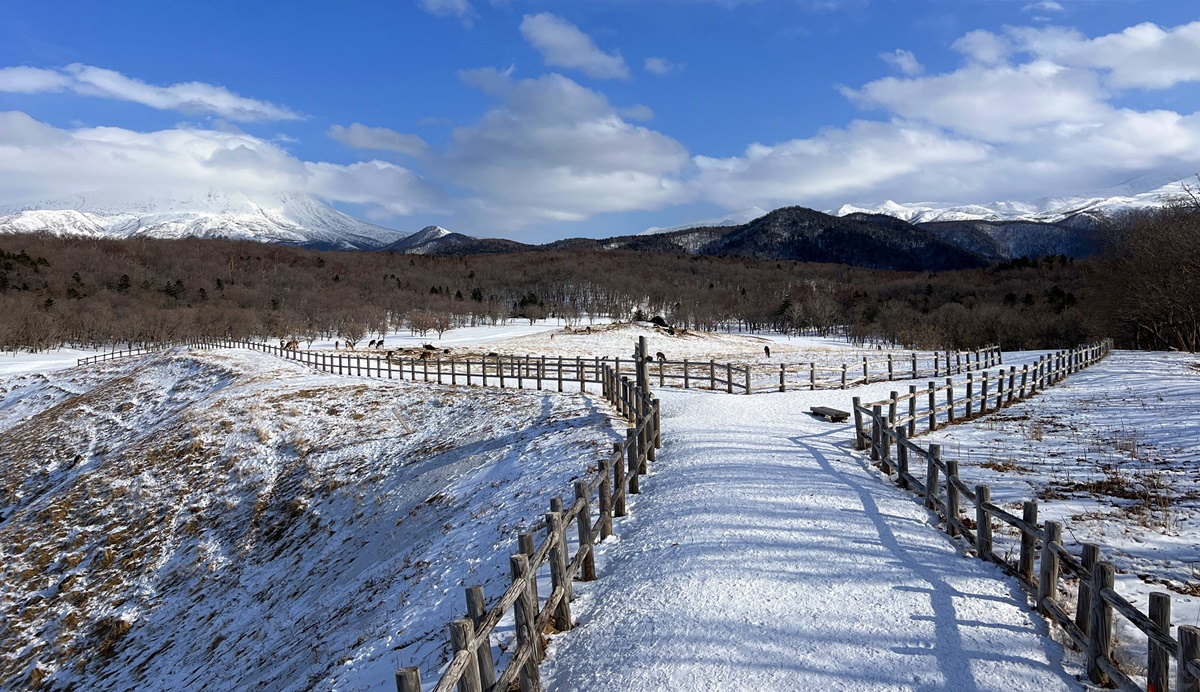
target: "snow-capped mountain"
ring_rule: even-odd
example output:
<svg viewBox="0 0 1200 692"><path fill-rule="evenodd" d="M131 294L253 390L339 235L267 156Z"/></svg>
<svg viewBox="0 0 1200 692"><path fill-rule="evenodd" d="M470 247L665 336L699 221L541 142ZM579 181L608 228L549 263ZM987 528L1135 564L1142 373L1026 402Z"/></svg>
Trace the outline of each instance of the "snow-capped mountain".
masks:
<svg viewBox="0 0 1200 692"><path fill-rule="evenodd" d="M419 231L379 248L383 250L413 254L443 254L447 249L475 241L475 238L454 232L439 226L432 225L424 228Z"/></svg>
<svg viewBox="0 0 1200 692"><path fill-rule="evenodd" d="M214 191L204 194L182 194L140 199L125 199L118 196L93 195L0 207L0 233L47 233L57 236L76 236L120 239L139 236L159 238L199 237L232 239L338 249L375 249L403 238L408 234L365 222L339 212L309 195L293 193L276 193L252 196L244 193Z"/></svg>
<svg viewBox="0 0 1200 692"><path fill-rule="evenodd" d="M840 216L856 213L882 214L901 219L914 224L953 221L1024 221L1047 223L1056 223L1081 214L1091 216L1107 216L1131 210L1161 206L1166 200L1183 193L1184 185L1196 185L1196 179L1167 175L1144 175L1090 194L1070 197L1046 197L1029 202L1017 201L1002 201L985 204L954 205L923 202L911 203L898 203L890 200L874 205L846 204L829 213Z"/></svg>
<svg viewBox="0 0 1200 692"><path fill-rule="evenodd" d="M718 227L743 225L766 215L768 211L756 206L750 206L721 217L691 222L668 227L649 227L638 235L655 235L696 228Z"/></svg>

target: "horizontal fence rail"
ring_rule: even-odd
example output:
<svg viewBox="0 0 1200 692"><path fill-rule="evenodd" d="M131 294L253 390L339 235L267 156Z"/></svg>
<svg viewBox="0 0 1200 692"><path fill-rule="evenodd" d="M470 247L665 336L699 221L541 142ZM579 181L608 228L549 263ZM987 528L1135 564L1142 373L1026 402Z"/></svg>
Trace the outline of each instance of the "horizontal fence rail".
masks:
<svg viewBox="0 0 1200 692"><path fill-rule="evenodd" d="M473 692L501 692L516 687L523 691L540 689L539 662L545 657L541 635L549 628L562 632L574 627L571 610L573 580L588 581L596 579L594 545L614 534L614 518L626 516L628 496L640 492L639 481L661 446L660 411L659 401L611 367L603 366L600 372L603 395L630 424L624 441L614 443L611 454L603 460L593 478L576 480L573 489L574 501L568 506L558 497L550 502L550 511L528 531L518 534L514 553L510 557L511 585L488 607L481 586L465 588L466 617L452 621L447 628L452 655L434 688L435 692L466 690ZM419 667L407 667L395 673L398 692L420 692L422 685ZM515 626L515 641L495 643L495 627L511 613ZM548 570L551 584L550 594L538 595L538 574ZM507 652L507 664L500 668L496 663L496 651Z"/></svg>
<svg viewBox="0 0 1200 692"><path fill-rule="evenodd" d="M158 352L177 345L201 348L247 348L294 360L333 374L454 384L543 389L549 386L563 392L565 387L587 391L587 386L603 384L603 368L611 368L619 375L635 372L639 360L634 358L490 355L475 359L445 358L435 350L418 356L372 352L305 350L249 341L206 339L106 353L78 359L79 365ZM927 354L893 354L832 366L813 363L783 363L778 366L725 363L709 360L645 360L649 382L659 386L703 389L734 394L747 394L795 389L843 389L873 382L903 380L959 374L995 367L1004 361L998 346L976 350Z"/></svg>
<svg viewBox="0 0 1200 692"><path fill-rule="evenodd" d="M969 485L959 477L958 461L943 458L940 444L923 447L912 442L911 420L897 414L896 396L889 400L866 405L855 402L856 442L902 488L912 491L936 516L948 535L967 541L979 559L996 564L1034 596L1038 612L1058 625L1085 654L1090 682L1133 692L1169 692L1172 677L1179 692L1200 692L1200 628L1180 624L1172 637L1170 594L1163 592L1152 593L1145 613L1114 589L1115 567L1103 559L1101 546L1085 542L1076 553L1064 548L1062 523L1050 521L1038 524L1038 503L1032 500L1021 503L1020 516L992 503L989 485ZM971 403L963 403L967 411L991 412L1028 396L1106 357L1112 348L1110 340L1047 356L1034 367L1039 385L1010 398L1014 385L995 397L999 404L988 410L986 389L974 403L984 407L972 410ZM1113 661L1113 613L1119 614L1147 637L1145 688L1136 682ZM996 522L1011 527L1020 538L1014 562L994 550ZM1062 604L1070 595L1062 585L1064 575L1078 579L1073 618ZM948 423L963 420L950 417Z"/></svg>
<svg viewBox="0 0 1200 692"><path fill-rule="evenodd" d="M853 398L856 449L863 450L871 443L871 430L864 425L865 417L876 410L886 413L886 419L893 428L903 428L909 438L996 411L1028 398L1067 377L1107 357L1113 346L1110 339L1066 351L1060 351L1040 357L1035 363L991 372L967 372L965 382L948 378L942 383L930 381L926 387L911 384L905 394L895 390L888 399L863 404L858 396Z"/></svg>

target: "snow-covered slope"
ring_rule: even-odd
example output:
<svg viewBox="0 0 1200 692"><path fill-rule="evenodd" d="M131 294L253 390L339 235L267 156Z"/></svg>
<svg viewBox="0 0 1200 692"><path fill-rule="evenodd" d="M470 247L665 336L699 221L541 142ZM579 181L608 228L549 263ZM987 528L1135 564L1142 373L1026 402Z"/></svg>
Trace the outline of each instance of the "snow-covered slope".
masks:
<svg viewBox="0 0 1200 692"><path fill-rule="evenodd" d="M213 191L203 195L181 194L142 199L130 199L105 195L81 196L59 200L41 201L0 208L0 233L47 233L57 236L78 236L98 238L127 238L137 236L160 238L198 237L235 239L341 249L374 249L402 238L407 234L364 222L337 211L309 195L290 193L276 193L252 196L244 193Z"/></svg>
<svg viewBox="0 0 1200 692"><path fill-rule="evenodd" d="M508 586L508 552L516 534L605 453L615 435L595 400L573 394L444 386L324 375L264 354L242 351L187 352L180 350L98 366L0 379L0 689L391 690L398 660L435 670L445 659L444 624L462 611L462 584L480 584L492 600Z"/></svg>
<svg viewBox="0 0 1200 692"><path fill-rule="evenodd" d="M899 218L914 224L933 222L985 220L990 221L1033 221L1047 223L1055 223L1080 214L1108 216L1130 210L1150 208L1162 205L1165 200L1183 193L1183 186L1197 183L1194 179L1177 179L1173 176L1142 176L1090 194L1070 197L1047 197L1028 202L1018 201L999 201L986 204L970 204L960 205L925 202L901 203L889 200L875 205L845 204L830 213L840 216L856 213L883 214Z"/></svg>
<svg viewBox="0 0 1200 692"><path fill-rule="evenodd" d="M638 235L651 235L667 233L695 228L734 226L744 224L766 215L768 211L756 206L750 206L721 217L691 222L668 227L650 227Z"/></svg>

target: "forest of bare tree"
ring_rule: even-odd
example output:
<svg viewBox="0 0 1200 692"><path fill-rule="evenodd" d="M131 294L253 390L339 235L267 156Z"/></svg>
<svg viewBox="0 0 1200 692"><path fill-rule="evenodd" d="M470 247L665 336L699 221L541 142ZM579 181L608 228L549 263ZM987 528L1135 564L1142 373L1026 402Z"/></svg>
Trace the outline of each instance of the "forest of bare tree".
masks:
<svg viewBox="0 0 1200 692"><path fill-rule="evenodd" d="M880 271L834 265L619 251L569 250L452 257L431 257L386 253L315 251L282 246L218 240L95 240L18 235L0 238L0 348L45 349L65 344L89 347L171 341L206 336L245 338L362 338L398 330L439 332L459 326L552 316L574 323L598 315L623 320L660 315L673 324L702 330L728 326L818 332L844 328L852 338L928 348L967 348L997 341L1007 348L1057 347L1095 337L1106 330L1099 312L1089 308L1095 265L1062 257L1018 260L982 269L929 273Z"/></svg>

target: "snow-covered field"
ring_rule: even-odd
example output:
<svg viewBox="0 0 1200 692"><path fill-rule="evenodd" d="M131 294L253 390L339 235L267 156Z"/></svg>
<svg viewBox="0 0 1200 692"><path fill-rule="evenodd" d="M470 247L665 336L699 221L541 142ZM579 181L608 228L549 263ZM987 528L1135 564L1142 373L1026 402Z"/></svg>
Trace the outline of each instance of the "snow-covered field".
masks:
<svg viewBox="0 0 1200 692"><path fill-rule="evenodd" d="M103 365L0 379L0 614L0 689L25 688L47 677L56 689L387 689L398 665L438 665L446 622L463 608L461 583L481 583L492 595L503 588L515 532L542 513L618 439L605 412L588 396L444 387L327 376L266 355L245 351L171 352Z"/></svg>
<svg viewBox="0 0 1200 692"><path fill-rule="evenodd" d="M483 584L489 603L504 589L514 537L619 439L598 396L430 385L324 375L261 353L217 350L167 353L83 368L70 368L83 352L17 357L0 375L0 688L21 687L40 677L87 689L394 689L393 670L419 664L429 683L444 660L445 623L464 612L462 585ZM1077 689L1075 665L1029 608L1019 587L939 532L928 514L849 449L853 426L824 423L803 413L813 404L849 409L850 398L885 399L894 382L850 389L734 396L662 389L664 447L615 538L597 548L601 580L576 586L579 629L552 637L546 689L606 690L755 689ZM1176 589L1176 622L1194 623L1200 394L1194 356L1121 353L1022 405L920 440L942 441L965 477L991 483L997 503L1040 496L1043 518L1063 518L1068 536L1102 543L1120 570L1118 590L1139 597L1165 580ZM628 358L639 334L670 358L758 363L771 361L838 363L880 353L829 340L721 333L671 336L649 325L593 325L590 333L546 322L448 331L442 339L391 334L386 350L434 343L455 353ZM1037 353L1004 354L1006 365L1033 361Z"/></svg>
<svg viewBox="0 0 1200 692"><path fill-rule="evenodd" d="M1200 626L1200 355L1117 351L1104 361L1029 400L986 418L947 428L920 439L921 444L942 442L945 456L960 460L960 475L966 482L990 484L994 502L1016 508L1022 500L1038 499L1040 520L1062 521L1067 545L1089 542L1102 545L1102 557L1117 567L1117 590L1145 610L1150 591L1164 591L1172 595L1173 622ZM1119 617L1117 635L1127 643L1127 656L1144 648L1144 638ZM1014 550L1011 538L1002 543L998 535L997 551ZM1140 653L1140 660L1127 660L1132 671L1145 662Z"/></svg>

